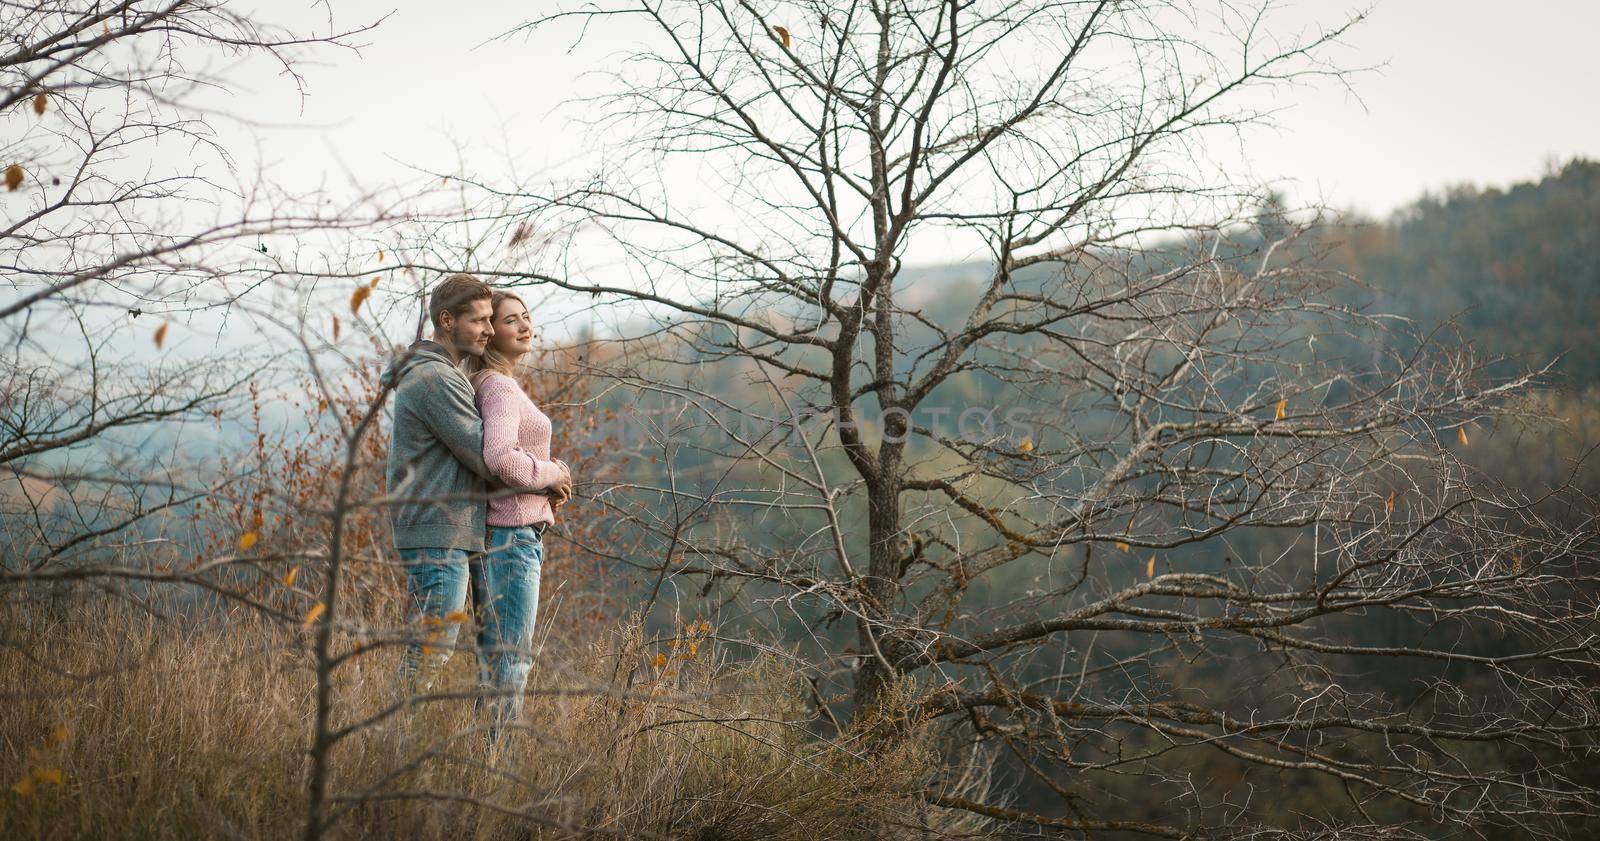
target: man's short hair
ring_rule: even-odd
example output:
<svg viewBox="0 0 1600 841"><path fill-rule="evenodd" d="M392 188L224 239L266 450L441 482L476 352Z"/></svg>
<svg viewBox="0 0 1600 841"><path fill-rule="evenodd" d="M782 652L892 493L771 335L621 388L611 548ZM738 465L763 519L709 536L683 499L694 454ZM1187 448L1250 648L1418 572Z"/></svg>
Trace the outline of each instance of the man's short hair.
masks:
<svg viewBox="0 0 1600 841"><path fill-rule="evenodd" d="M458 273L447 278L434 289L429 298L428 309L431 322L435 329L441 329L441 315L447 311L455 318L459 318L475 300L486 300L492 298L492 291L489 286L470 274Z"/></svg>

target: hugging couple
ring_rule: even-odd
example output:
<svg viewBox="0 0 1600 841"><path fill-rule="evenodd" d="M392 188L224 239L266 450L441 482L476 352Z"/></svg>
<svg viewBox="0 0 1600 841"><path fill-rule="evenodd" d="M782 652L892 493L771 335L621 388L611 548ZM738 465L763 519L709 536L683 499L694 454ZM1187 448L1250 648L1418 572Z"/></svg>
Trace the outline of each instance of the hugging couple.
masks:
<svg viewBox="0 0 1600 841"><path fill-rule="evenodd" d="M532 664L532 645L546 530L555 520L554 509L572 498L574 478L565 462L550 459L551 423L518 384L515 369L532 348L533 334L528 309L514 293L494 290L470 275L456 274L439 283L427 301L433 339L416 341L391 363L382 380L396 393L386 479L390 496L404 501L390 508L394 542L406 571L410 627L426 626L429 639L408 644L400 668L401 691L408 696L428 687L455 645L470 590L475 616L480 684L491 702L490 741L495 741L501 726L520 717L524 687Z"/></svg>

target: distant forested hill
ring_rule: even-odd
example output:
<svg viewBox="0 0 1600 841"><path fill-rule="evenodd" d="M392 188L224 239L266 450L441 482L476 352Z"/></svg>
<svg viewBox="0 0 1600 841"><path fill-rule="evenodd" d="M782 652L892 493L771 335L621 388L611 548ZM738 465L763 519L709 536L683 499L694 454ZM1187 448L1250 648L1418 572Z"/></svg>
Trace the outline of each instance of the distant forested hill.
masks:
<svg viewBox="0 0 1600 841"><path fill-rule="evenodd" d="M1424 326L1455 317L1468 339L1487 352L1514 355L1526 364L1535 366L1560 356L1556 370L1562 385L1578 389L1600 382L1600 168L1600 162L1578 159L1536 182L1519 183L1507 189L1459 187L1419 200L1388 222L1355 227L1331 256L1333 262L1382 292L1377 308L1416 318Z"/></svg>
<svg viewBox="0 0 1600 841"><path fill-rule="evenodd" d="M1275 265L1295 259L1322 271L1348 274L1366 287L1346 285L1334 294L1335 302L1412 319L1414 331L1399 331L1390 338L1402 341L1407 333L1427 335L1441 325L1454 324L1432 340L1448 345L1464 339L1488 357L1511 357L1502 373L1538 368L1556 361L1549 384L1566 404L1554 415L1588 421L1587 394L1600 390L1600 196L1600 162L1577 158L1541 179L1501 189L1460 186L1422 198L1383 221L1348 216L1274 256ZM940 340L930 324L956 327L968 316L993 267L976 262L905 269L896 282L896 304L916 311L921 322L908 324L902 338L906 347L929 347ZM1036 391L1018 394L978 372L951 377L924 405L957 414L972 406L1010 406L1053 399ZM761 398L767 391L741 359L689 351L699 386L738 406ZM1283 218L1264 208L1255 228L1236 230L1216 253L1249 269L1258 259L1263 237ZM1125 258L1124 270L1135 273L1160 271L1214 243L1183 240ZM1034 291L1062 268L1026 270L1011 280L1015 291ZM1359 337L1318 337L1325 352L1347 354L1360 350ZM809 322L816 314L779 310L773 316ZM686 369L652 372L659 377L677 376ZM630 401L618 394L617 408ZM1558 458L1549 469L1560 473Z"/></svg>

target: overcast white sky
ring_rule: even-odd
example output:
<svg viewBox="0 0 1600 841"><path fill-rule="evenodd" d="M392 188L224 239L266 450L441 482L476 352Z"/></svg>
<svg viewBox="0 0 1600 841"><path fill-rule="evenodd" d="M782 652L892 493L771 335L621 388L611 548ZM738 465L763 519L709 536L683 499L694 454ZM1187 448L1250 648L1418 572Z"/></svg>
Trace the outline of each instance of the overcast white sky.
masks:
<svg viewBox="0 0 1600 841"><path fill-rule="evenodd" d="M1600 154L1600 109L1593 107L1593 79L1600 74L1600 3L1595 0L1527 0L1513 5L1497 0L1380 0L1349 38L1345 58L1386 67L1353 80L1358 100L1332 84L1302 88L1279 119L1280 129L1255 134L1246 164L1260 179L1287 178L1300 196L1381 215L1431 190L1462 181L1495 186L1538 176L1548 160ZM235 100L258 118L283 124L262 133L268 158L302 176L349 167L364 180L384 178L392 158L451 168L457 143L467 143L469 156L491 161L512 150L524 167L555 170L581 150L581 138L557 106L577 89L580 72L626 42L626 28L590 32L584 48L573 54L556 38L483 43L552 4L373 0L333 0L336 22L346 26L388 16L359 54L326 52L323 64L308 69L308 96L303 105L283 82L262 78L256 91ZM1287 0L1278 14L1279 27L1334 21L1359 5L1339 0ZM308 21L323 13L308 5Z"/></svg>

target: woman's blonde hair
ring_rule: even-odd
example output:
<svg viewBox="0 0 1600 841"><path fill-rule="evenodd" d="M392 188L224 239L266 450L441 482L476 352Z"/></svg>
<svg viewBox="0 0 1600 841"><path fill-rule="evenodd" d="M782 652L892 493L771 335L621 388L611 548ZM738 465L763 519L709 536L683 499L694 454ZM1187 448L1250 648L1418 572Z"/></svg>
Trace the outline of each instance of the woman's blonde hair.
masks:
<svg viewBox="0 0 1600 841"><path fill-rule="evenodd" d="M497 350L491 342L479 360L468 362L471 369L470 380L475 389L479 387L484 379L492 373L500 373L516 379L514 360ZM526 308L526 303L518 296L508 291L494 291L491 296L491 308L494 318L498 318L498 311L501 304L508 300L514 300Z"/></svg>

